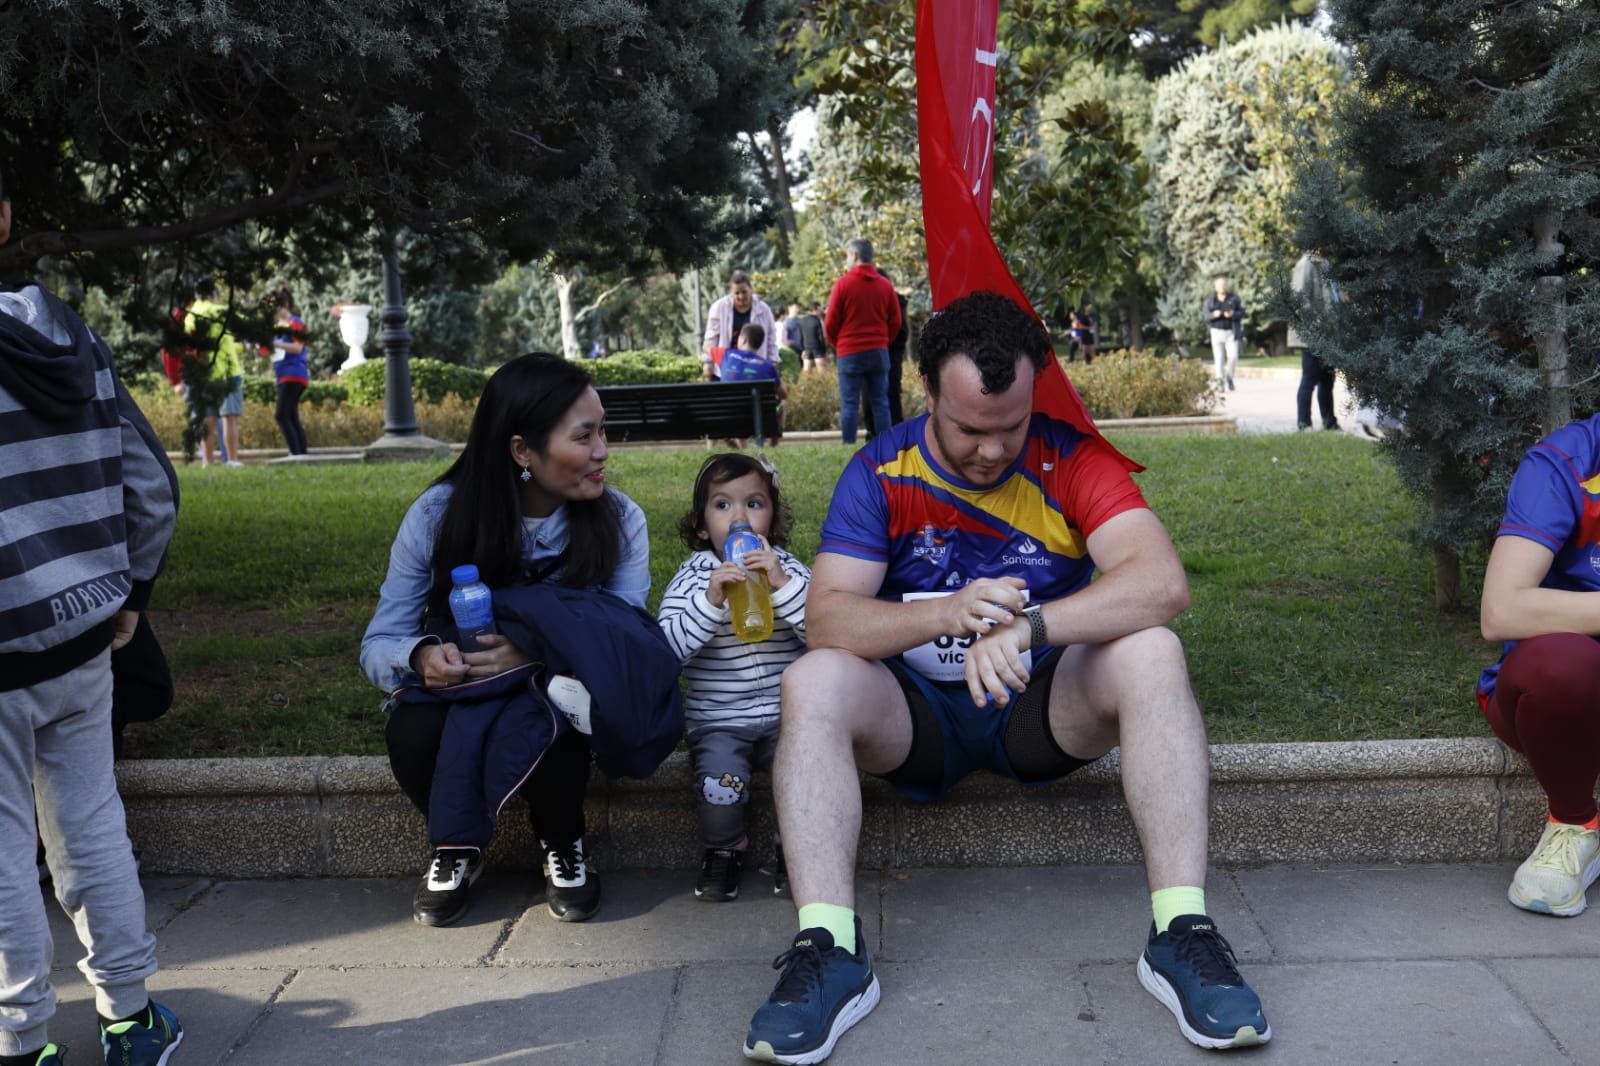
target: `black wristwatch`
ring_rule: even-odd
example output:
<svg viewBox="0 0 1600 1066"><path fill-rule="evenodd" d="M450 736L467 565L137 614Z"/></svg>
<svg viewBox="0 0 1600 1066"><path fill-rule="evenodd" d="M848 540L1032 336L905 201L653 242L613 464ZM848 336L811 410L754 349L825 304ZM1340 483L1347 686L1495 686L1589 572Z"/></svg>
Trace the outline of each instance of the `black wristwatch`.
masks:
<svg viewBox="0 0 1600 1066"><path fill-rule="evenodd" d="M1047 627L1043 615L1043 604L1033 604L1022 610L1022 615L1028 620L1030 627L1030 651L1045 647L1048 643Z"/></svg>

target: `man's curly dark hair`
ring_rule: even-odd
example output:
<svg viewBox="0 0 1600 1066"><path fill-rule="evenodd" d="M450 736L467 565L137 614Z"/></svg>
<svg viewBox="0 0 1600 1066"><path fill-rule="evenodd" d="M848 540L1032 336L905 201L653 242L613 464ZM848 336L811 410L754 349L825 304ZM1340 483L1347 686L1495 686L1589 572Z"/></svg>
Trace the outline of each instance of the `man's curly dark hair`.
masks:
<svg viewBox="0 0 1600 1066"><path fill-rule="evenodd" d="M931 319L921 335L917 351L918 369L928 380L928 388L936 399L939 394L939 370L952 355L965 355L977 365L985 394L1004 392L1015 382L1017 361L1025 357L1032 362L1036 373L1043 368L1051 344L1042 327L1029 313L1007 297L991 291L978 291L953 301Z"/></svg>

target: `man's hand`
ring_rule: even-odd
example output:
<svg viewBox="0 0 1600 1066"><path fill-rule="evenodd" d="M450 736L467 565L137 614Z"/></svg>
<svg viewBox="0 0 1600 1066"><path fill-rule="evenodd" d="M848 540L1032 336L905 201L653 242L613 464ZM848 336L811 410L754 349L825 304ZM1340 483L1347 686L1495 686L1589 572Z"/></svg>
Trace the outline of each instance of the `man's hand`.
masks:
<svg viewBox="0 0 1600 1066"><path fill-rule="evenodd" d="M411 658L411 668L423 677L424 688L442 688L461 681L467 676L469 668L456 643L440 644L420 644L413 652Z"/></svg>
<svg viewBox="0 0 1600 1066"><path fill-rule="evenodd" d="M467 676L471 678L490 677L533 661L517 649L503 634L481 634L475 639L482 650L464 653L462 657L467 666Z"/></svg>
<svg viewBox="0 0 1600 1066"><path fill-rule="evenodd" d="M998 579L980 579L972 582L953 595L944 598L945 610L945 635L958 638L973 634L983 635L999 624L1010 622L1027 604L1022 592L1027 584L1020 578L1006 577Z"/></svg>
<svg viewBox="0 0 1600 1066"><path fill-rule="evenodd" d="M109 649L114 652L119 650L130 642L134 634L141 612L130 610L119 610L114 617L114 635Z"/></svg>
<svg viewBox="0 0 1600 1066"><path fill-rule="evenodd" d="M1030 679L1030 673L1022 664L1020 653L1029 649L1031 638L1031 628L1026 618L1018 617L1008 624L996 627L986 635L978 639L965 651L965 679L976 706L1006 707L1012 693L1020 694Z"/></svg>

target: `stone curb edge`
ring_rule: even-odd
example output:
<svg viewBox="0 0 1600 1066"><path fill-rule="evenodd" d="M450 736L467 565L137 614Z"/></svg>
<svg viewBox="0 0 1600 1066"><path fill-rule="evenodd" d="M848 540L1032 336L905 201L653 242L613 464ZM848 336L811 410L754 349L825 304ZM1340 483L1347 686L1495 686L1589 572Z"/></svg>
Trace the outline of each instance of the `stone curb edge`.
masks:
<svg viewBox="0 0 1600 1066"><path fill-rule="evenodd" d="M1544 798L1521 757L1489 738L1212 746L1211 858L1221 864L1490 861L1522 857L1532 846L1543 823ZM226 877L399 876L421 869L428 847L423 820L400 795L382 756L132 761L117 766L130 830L146 873ZM859 863L873 870L913 866L1110 864L1140 861L1138 841L1121 794L1118 751L1062 782L1028 790L990 775L974 775L934 806L910 805L881 780L864 779ZM602 867L694 868L699 858L688 756L680 751L648 781L592 781L586 804L590 850ZM498 826L490 858L514 867L536 868L537 858L526 816L510 810ZM749 833L763 857L776 823L764 774L750 785Z"/></svg>

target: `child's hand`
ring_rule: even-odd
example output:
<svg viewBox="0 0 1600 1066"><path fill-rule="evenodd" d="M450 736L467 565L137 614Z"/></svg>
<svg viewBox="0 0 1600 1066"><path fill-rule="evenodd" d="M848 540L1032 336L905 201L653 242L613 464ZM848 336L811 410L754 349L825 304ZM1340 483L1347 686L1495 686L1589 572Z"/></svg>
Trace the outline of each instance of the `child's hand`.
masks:
<svg viewBox="0 0 1600 1066"><path fill-rule="evenodd" d="M778 556L765 537L761 537L762 550L747 553L744 558L747 566L752 572L758 571L765 574L770 588L776 590L784 586L789 581L789 575L783 570Z"/></svg>
<svg viewBox="0 0 1600 1066"><path fill-rule="evenodd" d="M742 582L745 578L744 570L737 564L730 561L724 561L711 574L706 594L707 599L713 607L720 608L726 604L728 587Z"/></svg>

